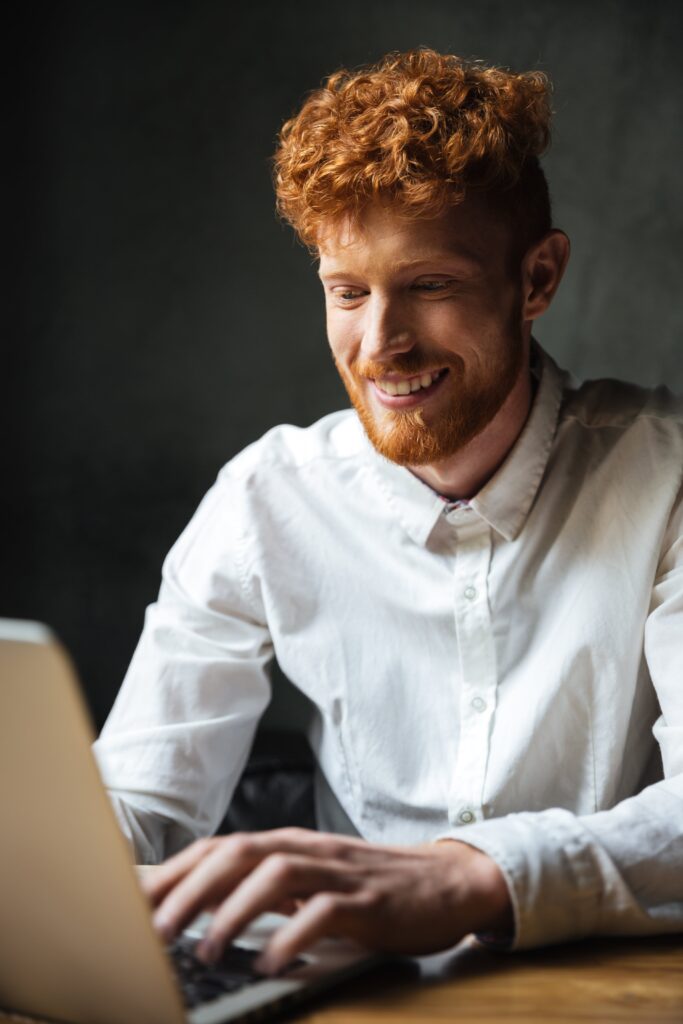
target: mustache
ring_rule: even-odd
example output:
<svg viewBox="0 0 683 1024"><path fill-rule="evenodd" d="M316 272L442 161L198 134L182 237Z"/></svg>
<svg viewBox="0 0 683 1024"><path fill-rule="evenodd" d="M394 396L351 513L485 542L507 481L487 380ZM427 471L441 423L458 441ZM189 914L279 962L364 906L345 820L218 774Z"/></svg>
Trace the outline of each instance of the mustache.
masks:
<svg viewBox="0 0 683 1024"><path fill-rule="evenodd" d="M427 354L418 352L408 352L395 356L391 361L355 360L351 365L351 369L355 376L374 379L381 378L391 373L395 373L407 376L416 376L422 373L433 372L446 368L462 369L464 365L462 358L454 353L444 354L431 359Z"/></svg>

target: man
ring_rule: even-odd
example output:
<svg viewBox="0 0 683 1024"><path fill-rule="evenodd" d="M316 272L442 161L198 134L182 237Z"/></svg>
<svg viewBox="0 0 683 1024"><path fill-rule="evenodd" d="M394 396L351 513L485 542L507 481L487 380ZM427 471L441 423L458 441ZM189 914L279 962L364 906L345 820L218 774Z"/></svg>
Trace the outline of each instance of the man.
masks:
<svg viewBox="0 0 683 1024"><path fill-rule="evenodd" d="M276 160L278 208L319 258L331 351L355 409L329 415L306 430L278 426L227 465L165 561L159 600L148 609L140 644L96 751L118 815L140 861L173 855L147 886L158 929L169 938L206 906L217 911L201 952L209 961L259 911L278 909L291 914L262 957L263 970L276 970L321 934L345 934L370 947L416 953L446 948L473 930L520 948L596 933L642 933L680 929L683 924L683 535L681 410L668 393L603 380L582 385L559 369L531 336L533 321L548 309L570 254L566 234L552 227L547 187L538 159L549 138L548 82L542 74L516 74L423 49L389 57L357 73L337 72L282 129ZM289 830L208 839L221 820L270 694L267 667L272 655L318 710L310 738L316 756L319 833Z"/></svg>

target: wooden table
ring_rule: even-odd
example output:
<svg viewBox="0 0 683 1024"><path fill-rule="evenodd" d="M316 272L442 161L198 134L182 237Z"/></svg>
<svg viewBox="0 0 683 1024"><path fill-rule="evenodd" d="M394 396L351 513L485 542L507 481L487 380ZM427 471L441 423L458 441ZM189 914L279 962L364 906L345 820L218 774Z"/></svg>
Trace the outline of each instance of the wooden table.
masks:
<svg viewBox="0 0 683 1024"><path fill-rule="evenodd" d="M491 952L468 938L450 954L387 965L329 992L305 1008L277 1019L295 1024L428 1024L432 1021L465 1024L498 1024L502 1022L550 1022L554 1024L615 1024L623 1022L683 1024L683 935L642 939L596 939L524 953L507 954ZM3 1022L22 1020L0 1014Z"/></svg>
<svg viewBox="0 0 683 1024"><path fill-rule="evenodd" d="M643 1024L683 1022L683 935L642 939L595 939L523 953L491 952L469 938L451 953L403 965L388 965L323 996L307 1010L288 1016L285 1020L304 1024L426 1024L431 1021L464 1024L546 1021L556 1024L627 1022Z"/></svg>

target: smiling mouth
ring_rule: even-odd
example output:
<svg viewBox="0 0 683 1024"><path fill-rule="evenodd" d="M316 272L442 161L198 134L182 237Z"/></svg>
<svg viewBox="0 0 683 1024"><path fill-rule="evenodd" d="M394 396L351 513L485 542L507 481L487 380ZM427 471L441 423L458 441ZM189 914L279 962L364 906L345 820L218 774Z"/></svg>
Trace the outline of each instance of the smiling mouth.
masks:
<svg viewBox="0 0 683 1024"><path fill-rule="evenodd" d="M404 399L404 401L396 404L406 404L405 399L409 397L409 404L413 404L411 400L427 398L436 388L445 375L449 372L446 367L436 371L427 372L407 377L401 377L394 375L381 378L371 378L372 382L381 398L390 399Z"/></svg>

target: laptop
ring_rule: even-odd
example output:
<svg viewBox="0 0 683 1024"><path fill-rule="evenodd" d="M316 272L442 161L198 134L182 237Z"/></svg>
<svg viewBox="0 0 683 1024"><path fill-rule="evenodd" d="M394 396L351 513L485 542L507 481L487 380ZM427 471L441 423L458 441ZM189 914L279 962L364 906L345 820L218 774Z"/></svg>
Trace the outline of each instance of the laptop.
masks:
<svg viewBox="0 0 683 1024"><path fill-rule="evenodd" d="M152 927L151 913L91 753L92 730L71 661L50 630L40 623L0 619L0 934L0 1009L7 1013L75 1024L214 1024L265 1018L385 959L340 939L320 941L277 977L262 977L251 966L271 931L286 919L278 915L263 915L243 932L215 968L205 968L192 952L210 917L200 916L171 948L166 948Z"/></svg>

